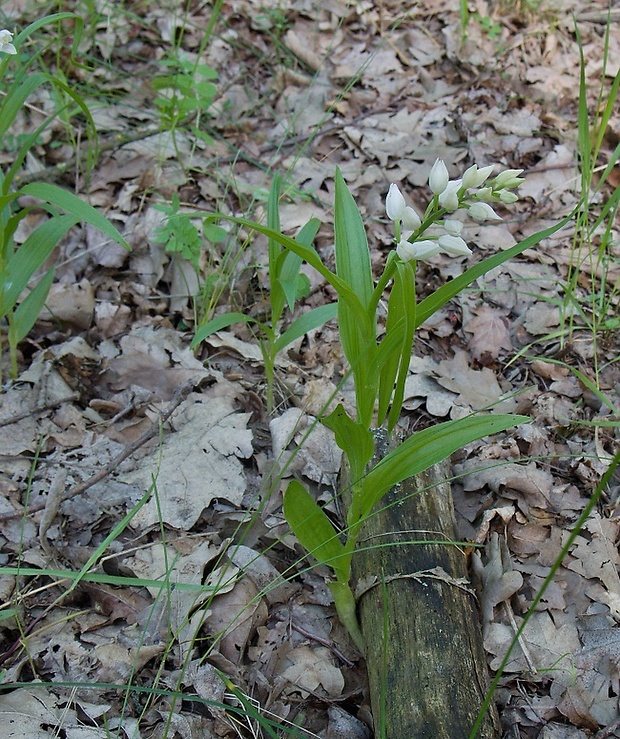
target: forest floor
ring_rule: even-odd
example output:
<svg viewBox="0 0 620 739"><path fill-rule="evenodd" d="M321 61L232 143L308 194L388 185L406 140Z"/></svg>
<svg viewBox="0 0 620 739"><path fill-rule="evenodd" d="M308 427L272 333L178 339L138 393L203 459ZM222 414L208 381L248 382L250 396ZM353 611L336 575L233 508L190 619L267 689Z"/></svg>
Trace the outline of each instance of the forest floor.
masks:
<svg viewBox="0 0 620 739"><path fill-rule="evenodd" d="M129 253L89 227L74 228L51 257L57 273L44 314L20 347L19 374L0 394L0 594L12 617L0 621L3 684L15 688L0 695L0 715L15 737L199 737L268 736L248 709L239 715L240 695L295 737L372 737L364 663L336 618L324 568L308 565L282 517L282 494L292 475L302 480L333 513L341 451L316 420L333 399L353 402L335 320L309 333L277 358L274 412L267 414L261 346L246 324L213 333L194 353L189 347L196 325L232 309L264 320L268 307L267 240L230 224L215 232L202 218L212 212L263 220L273 174L282 172L281 228L292 235L313 216L323 222L314 246L332 266L334 171L339 166L363 216L377 273L393 245L384 204L390 182L398 183L409 203L424 211L430 167L439 156L455 178L473 163L525 170L518 203L499 210L501 221L466 226L472 257L437 256L419 268L417 290L422 297L473 264L570 215L582 197L579 153L580 37L584 58L585 99L593 128L620 65L620 15L601 0L473 3L465 37L457 0L420 0L404 13L402 2L228 0L209 27L213 3L93 1L62 4L85 18L79 68L71 63L69 41L56 45L49 29L33 41L45 68L79 90L96 123L101 151L90 173L79 118L58 117L34 146L16 183L45 180L70 189L106 214L132 246ZM574 223L478 280L420 328L408 380L402 433L482 409L528 414L533 422L466 447L452 458L459 537L481 544L482 562L495 579L480 596L484 642L491 672L498 667L518 627L617 449L620 400L618 297L620 225L613 217L590 229L620 181L618 164L599 189L594 178L585 228ZM620 736L619 480L615 477L579 534L509 659L496 696L507 737L559 739ZM213 100L195 115L174 117L163 75L190 69L196 83L215 84ZM58 100L40 87L3 141L0 165L10 166L14 142L37 127ZM6 0L0 12L2 27L21 30L46 3ZM322 277L307 268L309 292L297 313L335 299ZM607 165L620 140L618 108L600 137L599 172ZM45 215L34 208L15 233L19 244ZM188 258L194 232L200 234L199 276Z"/></svg>

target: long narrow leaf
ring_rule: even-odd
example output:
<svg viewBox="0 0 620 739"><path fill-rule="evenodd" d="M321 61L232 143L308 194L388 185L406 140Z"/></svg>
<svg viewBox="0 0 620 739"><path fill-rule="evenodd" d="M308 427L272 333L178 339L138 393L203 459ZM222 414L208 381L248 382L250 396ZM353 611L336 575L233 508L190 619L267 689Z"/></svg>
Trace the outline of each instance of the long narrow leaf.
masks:
<svg viewBox="0 0 620 739"><path fill-rule="evenodd" d="M13 309L21 294L34 274L45 262L59 241L78 220L75 216L66 215L50 218L38 227L14 253L7 264L7 278L0 293L0 316L4 316Z"/></svg>
<svg viewBox="0 0 620 739"><path fill-rule="evenodd" d="M76 216L78 220L88 223L97 228L111 239L128 250L131 248L120 233L106 217L93 207L68 191L53 184L39 182L26 185L22 188L22 192L37 198Z"/></svg>
<svg viewBox="0 0 620 739"><path fill-rule="evenodd" d="M290 527L302 546L321 563L329 566L339 575L338 579L348 580L348 572L345 566L345 549L339 539L336 531L324 512L318 505L307 490L297 480L292 480L288 485L284 498L284 515Z"/></svg>
<svg viewBox="0 0 620 739"><path fill-rule="evenodd" d="M14 346L24 339L36 322L40 314L52 284L54 276L54 269L50 269L39 282L36 286L22 301L10 319L10 328L11 344Z"/></svg>
<svg viewBox="0 0 620 739"><path fill-rule="evenodd" d="M215 318L203 325L196 333L189 347L193 349L197 346L209 336L214 333L220 330L236 323L256 323L256 319L243 313L235 312L230 312Z"/></svg>
<svg viewBox="0 0 620 739"><path fill-rule="evenodd" d="M359 495L350 508L348 524L354 525L369 515L372 509L389 489L409 477L416 475L449 456L470 442L507 429L530 420L527 416L509 415L496 415L478 416L474 415L436 425L418 432L409 438L377 464L368 474L365 479Z"/></svg>
<svg viewBox="0 0 620 739"><path fill-rule="evenodd" d="M278 338L274 345L274 353L277 354L288 346L293 342L306 334L310 331L321 326L331 319L336 317L338 308L337 303L331 303L313 309L304 314L294 321L288 329L281 335Z"/></svg>
<svg viewBox="0 0 620 739"><path fill-rule="evenodd" d="M445 284L418 304L415 324L416 328L422 324L439 309L478 278L485 274L492 269L517 256L527 249L532 247L555 233L569 223L574 218L574 212L553 226L535 233L529 236L514 246L491 257L475 265L462 274Z"/></svg>

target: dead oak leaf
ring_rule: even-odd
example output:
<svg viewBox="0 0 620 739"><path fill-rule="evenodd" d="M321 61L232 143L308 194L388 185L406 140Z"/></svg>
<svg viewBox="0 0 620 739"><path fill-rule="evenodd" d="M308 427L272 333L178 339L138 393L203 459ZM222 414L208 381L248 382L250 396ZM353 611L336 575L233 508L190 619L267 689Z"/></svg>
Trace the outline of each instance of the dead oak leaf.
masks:
<svg viewBox="0 0 620 739"><path fill-rule="evenodd" d="M509 330L509 321L506 316L486 306L482 306L475 317L463 326L464 330L473 335L468 343L468 347L475 359L480 360L484 357L493 360L498 357L502 349L508 351L512 350L512 343Z"/></svg>
<svg viewBox="0 0 620 739"><path fill-rule="evenodd" d="M477 410L492 406L493 411L509 412L515 408L515 401L511 399L503 399L503 392L493 371L487 368L480 370L474 370L469 365L466 351L457 351L451 360L444 360L440 362L435 373L436 380L443 387L458 394L454 404Z"/></svg>
<svg viewBox="0 0 620 739"><path fill-rule="evenodd" d="M214 498L221 498L236 505L240 505L246 488L244 472L239 458L249 458L252 453L252 432L245 427L250 414L236 413L231 398L194 394L180 406L174 417L179 430L164 439L162 447L140 460L136 469L121 476L122 481L138 487L144 494L155 482L157 501L154 495L134 517L131 524L135 529L147 528L162 521L177 529L189 531Z"/></svg>

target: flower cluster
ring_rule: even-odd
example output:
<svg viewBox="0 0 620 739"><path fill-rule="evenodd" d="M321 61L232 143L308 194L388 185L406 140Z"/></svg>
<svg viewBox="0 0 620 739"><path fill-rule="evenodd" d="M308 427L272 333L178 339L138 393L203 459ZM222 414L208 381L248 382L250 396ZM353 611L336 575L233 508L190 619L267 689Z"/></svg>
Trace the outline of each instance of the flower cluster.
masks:
<svg viewBox="0 0 620 739"><path fill-rule="evenodd" d="M450 180L447 168L443 160L437 159L430 172L428 184L434 196L422 219L412 207L407 205L404 197L396 184L391 184L386 199L386 213L395 225L398 256L404 261L425 260L441 252L454 256L470 255L471 251L460 234L464 223L456 218L444 217L460 209L466 209L468 215L476 221L501 220L489 203L498 202L509 204L516 202L518 198L511 190L525 181L520 176L524 170L516 169L505 170L487 183L495 167L491 165L480 168L475 164L468 168L460 179ZM441 225L443 233L439 234L426 234L427 229L434 225ZM411 232L407 238L401 238L401 227Z"/></svg>
<svg viewBox="0 0 620 739"><path fill-rule="evenodd" d="M15 47L12 42L13 37L13 33L3 28L0 32L0 53L3 53L13 55L18 53Z"/></svg>

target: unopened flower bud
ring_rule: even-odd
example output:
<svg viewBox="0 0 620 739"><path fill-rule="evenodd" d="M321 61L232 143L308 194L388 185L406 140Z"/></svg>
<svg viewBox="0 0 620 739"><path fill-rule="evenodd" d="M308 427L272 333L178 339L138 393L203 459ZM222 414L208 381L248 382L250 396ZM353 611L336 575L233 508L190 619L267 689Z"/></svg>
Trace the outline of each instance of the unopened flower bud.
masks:
<svg viewBox="0 0 620 739"><path fill-rule="evenodd" d="M477 200L485 202L493 202L497 201L497 197L493 195L493 191L491 187L486 187L479 190L474 194Z"/></svg>
<svg viewBox="0 0 620 739"><path fill-rule="evenodd" d="M500 216L496 214L492 207L485 202L476 202L469 206L468 211L469 215L475 220L481 222L487 220L501 220Z"/></svg>
<svg viewBox="0 0 620 739"><path fill-rule="evenodd" d="M503 204L512 204L518 201L518 197L515 193L504 190L499 191L499 198Z"/></svg>
<svg viewBox="0 0 620 739"><path fill-rule="evenodd" d="M448 234L439 237L438 244L441 250L452 256L460 256L469 255L472 253L464 240L459 236L455 236Z"/></svg>
<svg viewBox="0 0 620 739"><path fill-rule="evenodd" d="M458 194L458 192L462 185L461 180L457 180L449 181L444 189L439 196L439 204L448 211L452 212L458 209L460 204Z"/></svg>
<svg viewBox="0 0 620 739"><path fill-rule="evenodd" d="M391 183L389 189L385 203L386 212L391 221L401 220L403 216L403 212L406 207L406 202L396 183Z"/></svg>
<svg viewBox="0 0 620 739"><path fill-rule="evenodd" d="M490 175L495 167L495 165L491 165L478 169L477 165L474 164L465 171L462 178L462 186L467 189L480 187Z"/></svg>
<svg viewBox="0 0 620 739"><path fill-rule="evenodd" d="M429 177L429 186L434 195L439 195L444 192L448 184L449 178L447 167L442 159L437 159L431 169Z"/></svg>
<svg viewBox="0 0 620 739"><path fill-rule="evenodd" d="M401 260L406 262L414 260L425 260L439 253L440 248L437 242L432 240L424 240L413 243L403 239L396 247L397 253Z"/></svg>
<svg viewBox="0 0 620 739"><path fill-rule="evenodd" d="M493 189L508 188L514 188L524 182L524 178L518 176L523 173L523 169L509 169L500 173L492 182Z"/></svg>
<svg viewBox="0 0 620 739"><path fill-rule="evenodd" d="M419 216L415 210L410 206L406 206L401 216L402 220L403 228L413 231L417 230L421 224L421 220Z"/></svg>
<svg viewBox="0 0 620 739"><path fill-rule="evenodd" d="M459 220L453 219L446 219L443 223L444 228L449 235L459 236L462 230L463 226L463 222Z"/></svg>

